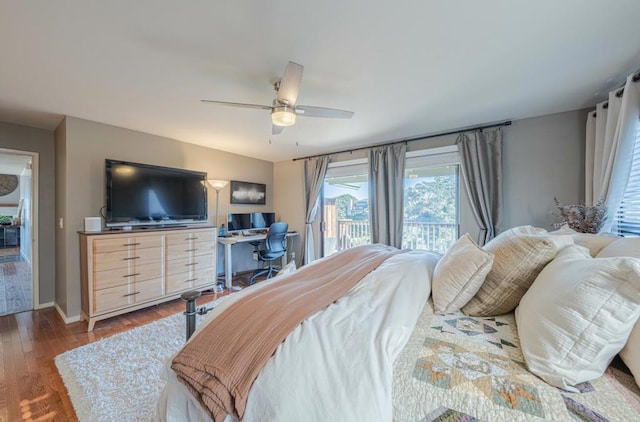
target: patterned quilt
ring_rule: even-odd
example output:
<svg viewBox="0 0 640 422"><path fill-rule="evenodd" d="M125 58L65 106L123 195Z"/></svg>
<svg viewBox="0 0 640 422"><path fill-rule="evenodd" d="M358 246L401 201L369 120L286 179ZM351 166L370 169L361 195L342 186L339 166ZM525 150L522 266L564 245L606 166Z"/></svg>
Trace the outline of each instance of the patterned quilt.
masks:
<svg viewBox="0 0 640 422"><path fill-rule="evenodd" d="M527 371L520 348L513 313L495 317L468 317L462 314L435 315L429 300L407 345L395 363L393 391L394 421L455 422L485 421L489 422L516 421L640 421L640 390L631 375L610 366L603 377L580 385L580 393L570 393L551 386Z"/></svg>

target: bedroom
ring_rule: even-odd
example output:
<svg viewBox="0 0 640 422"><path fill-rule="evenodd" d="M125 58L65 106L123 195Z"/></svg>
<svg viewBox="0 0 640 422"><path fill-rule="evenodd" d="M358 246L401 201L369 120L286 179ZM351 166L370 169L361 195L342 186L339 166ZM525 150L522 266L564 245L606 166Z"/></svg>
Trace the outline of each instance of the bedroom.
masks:
<svg viewBox="0 0 640 422"><path fill-rule="evenodd" d="M22 5L3 5L3 43L12 64L2 69L2 148L40 152L39 305L57 307L47 318L61 318L77 326L81 307L78 232L86 216L95 216L104 202L103 179L105 157L206 171L211 177L266 183L269 188L265 207L233 207L233 211L274 211L300 233L304 233L302 162L289 159L507 120L514 123L504 129L504 229L526 224L548 228L555 222L553 197L570 204L584 199L584 148L586 113L639 67L636 2L621 2L611 6L568 3L560 8L553 3L515 7L497 3L491 7L466 4L464 14L450 6L436 5L369 8L358 4L328 4L313 13L301 5L284 2L269 6L246 3L193 11L165 3L162 13L157 5L99 7L71 3L63 6L27 2ZM288 59L306 66L300 99L306 103L356 111L353 120L300 119L294 127L272 137L267 113L200 104L202 98L269 104L273 97L272 79L280 76ZM479 234L472 215L461 208L459 233ZM415 148L449 145L456 141L455 136L414 143ZM222 214L229 209L227 189L220 194ZM599 32L604 22L622 20L605 34ZM300 241L293 246L299 265L303 247ZM210 195L209 216L213 216L214 198ZM471 29L482 22L480 36ZM330 29L331 37L322 37L324 27ZM337 158L358 158L354 152ZM11 398L19 394L10 385ZM67 336L80 335L77 327ZM213 139L212 148L202 145ZM238 38L228 43L229 34Z"/></svg>

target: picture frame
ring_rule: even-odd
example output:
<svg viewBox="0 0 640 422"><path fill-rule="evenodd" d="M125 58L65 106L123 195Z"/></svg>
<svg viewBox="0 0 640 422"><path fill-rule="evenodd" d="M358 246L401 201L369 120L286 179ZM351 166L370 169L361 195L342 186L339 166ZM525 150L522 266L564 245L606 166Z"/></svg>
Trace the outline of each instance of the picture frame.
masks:
<svg viewBox="0 0 640 422"><path fill-rule="evenodd" d="M266 184L248 182L236 181L230 181L230 204L266 205Z"/></svg>

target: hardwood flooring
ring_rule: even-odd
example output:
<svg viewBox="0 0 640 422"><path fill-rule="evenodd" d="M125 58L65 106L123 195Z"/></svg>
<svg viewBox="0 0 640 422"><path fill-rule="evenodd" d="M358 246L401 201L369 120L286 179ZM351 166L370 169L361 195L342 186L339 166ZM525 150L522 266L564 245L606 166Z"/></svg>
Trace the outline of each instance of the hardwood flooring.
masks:
<svg viewBox="0 0 640 422"><path fill-rule="evenodd" d="M173 301L98 322L93 332L87 332L87 321L65 324L54 308L23 312L0 317L0 422L19 421L24 422L65 421L77 421L76 417L65 387L57 371L54 361L55 356L66 351L185 310L184 302L178 299ZM198 301L198 306L228 293L203 296Z"/></svg>

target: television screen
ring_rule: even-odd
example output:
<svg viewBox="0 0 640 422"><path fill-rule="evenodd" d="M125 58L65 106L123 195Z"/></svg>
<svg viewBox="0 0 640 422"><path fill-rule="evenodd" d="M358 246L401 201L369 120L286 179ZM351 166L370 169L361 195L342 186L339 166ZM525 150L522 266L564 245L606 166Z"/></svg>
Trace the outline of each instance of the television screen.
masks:
<svg viewBox="0 0 640 422"><path fill-rule="evenodd" d="M227 219L228 227L228 231L233 232L233 231L250 230L251 228L251 214L247 213L229 213Z"/></svg>
<svg viewBox="0 0 640 422"><path fill-rule="evenodd" d="M263 213L251 213L251 227L254 229L262 229L269 228L275 221L275 213L269 212Z"/></svg>
<svg viewBox="0 0 640 422"><path fill-rule="evenodd" d="M203 184L207 173L106 159L106 188L107 226L150 224L166 224L188 222L201 222L207 219L207 190Z"/></svg>

